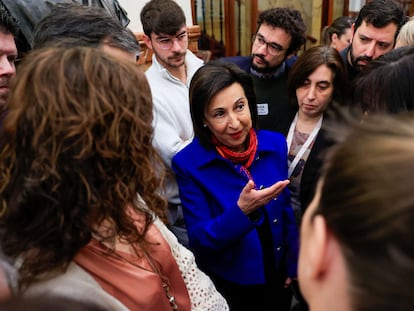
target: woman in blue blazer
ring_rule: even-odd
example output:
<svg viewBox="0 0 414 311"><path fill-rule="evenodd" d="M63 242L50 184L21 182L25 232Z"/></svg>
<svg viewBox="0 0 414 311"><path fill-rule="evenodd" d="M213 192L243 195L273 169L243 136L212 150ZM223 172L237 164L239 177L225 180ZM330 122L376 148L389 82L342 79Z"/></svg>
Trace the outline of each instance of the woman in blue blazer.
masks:
<svg viewBox="0 0 414 311"><path fill-rule="evenodd" d="M298 251L298 230L287 190L287 147L285 138L280 134L272 132L255 130L257 114L253 83L249 75L233 64L227 64L211 62L196 72L190 86L190 106L195 135L194 140L173 158L172 165L176 175L191 247L201 268L213 279L217 288L228 301L231 310L289 310L291 296L287 286L296 275Z"/></svg>

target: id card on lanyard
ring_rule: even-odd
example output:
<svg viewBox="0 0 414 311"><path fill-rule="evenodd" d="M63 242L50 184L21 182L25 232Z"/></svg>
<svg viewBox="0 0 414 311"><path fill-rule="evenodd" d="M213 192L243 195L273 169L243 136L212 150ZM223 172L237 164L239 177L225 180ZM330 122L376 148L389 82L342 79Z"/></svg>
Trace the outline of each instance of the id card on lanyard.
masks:
<svg viewBox="0 0 414 311"><path fill-rule="evenodd" d="M320 129L322 124L323 116L321 116L318 121L314 128L303 145L302 145L300 149L290 164L288 168L288 178L290 178L293 172L303 155L315 138L318 133ZM294 133L296 126L298 117L298 113L296 113L295 117L289 129L288 135L287 137L288 155L290 150L293 138Z"/></svg>

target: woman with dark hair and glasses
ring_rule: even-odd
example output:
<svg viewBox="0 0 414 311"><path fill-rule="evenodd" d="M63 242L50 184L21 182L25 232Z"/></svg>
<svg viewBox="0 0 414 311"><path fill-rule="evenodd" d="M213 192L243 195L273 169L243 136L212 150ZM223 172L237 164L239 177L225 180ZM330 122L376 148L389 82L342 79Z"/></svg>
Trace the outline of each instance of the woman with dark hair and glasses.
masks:
<svg viewBox="0 0 414 311"><path fill-rule="evenodd" d="M227 300L231 310L289 310L291 299L290 289L286 288L296 276L296 270L298 246L298 230L290 204L287 187L287 148L285 138L279 133L257 130L257 111L253 82L249 75L234 64L210 62L195 73L190 86L190 109L196 138L173 158L173 165L178 183L191 247L201 268L213 279L217 288Z"/></svg>

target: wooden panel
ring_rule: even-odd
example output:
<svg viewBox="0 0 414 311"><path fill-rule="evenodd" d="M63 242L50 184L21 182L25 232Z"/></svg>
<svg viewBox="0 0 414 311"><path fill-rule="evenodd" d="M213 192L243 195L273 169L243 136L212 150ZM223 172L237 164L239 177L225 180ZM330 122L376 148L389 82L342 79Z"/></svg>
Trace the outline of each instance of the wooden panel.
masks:
<svg viewBox="0 0 414 311"><path fill-rule="evenodd" d="M229 0L231 1L225 1L224 4L224 10L226 18L225 25L225 36L226 40L225 45L225 56L232 56L236 55L235 28L236 30L235 23L235 11L234 7L235 5L235 1L233 0Z"/></svg>
<svg viewBox="0 0 414 311"><path fill-rule="evenodd" d="M332 23L333 4L333 0L323 0L322 5L322 12L321 31L324 26L329 25Z"/></svg>

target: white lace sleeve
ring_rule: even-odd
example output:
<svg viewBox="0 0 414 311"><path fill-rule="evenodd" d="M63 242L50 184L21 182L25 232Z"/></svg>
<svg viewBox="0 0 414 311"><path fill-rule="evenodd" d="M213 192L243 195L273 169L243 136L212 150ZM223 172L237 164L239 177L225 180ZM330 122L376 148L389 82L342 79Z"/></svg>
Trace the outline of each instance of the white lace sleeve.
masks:
<svg viewBox="0 0 414 311"><path fill-rule="evenodd" d="M225 311L229 310L226 300L222 296L216 289L210 278L197 267L193 253L178 242L177 238L173 234L159 219L155 219L155 224L171 247L172 253L177 263L188 290L191 302L192 311Z"/></svg>

